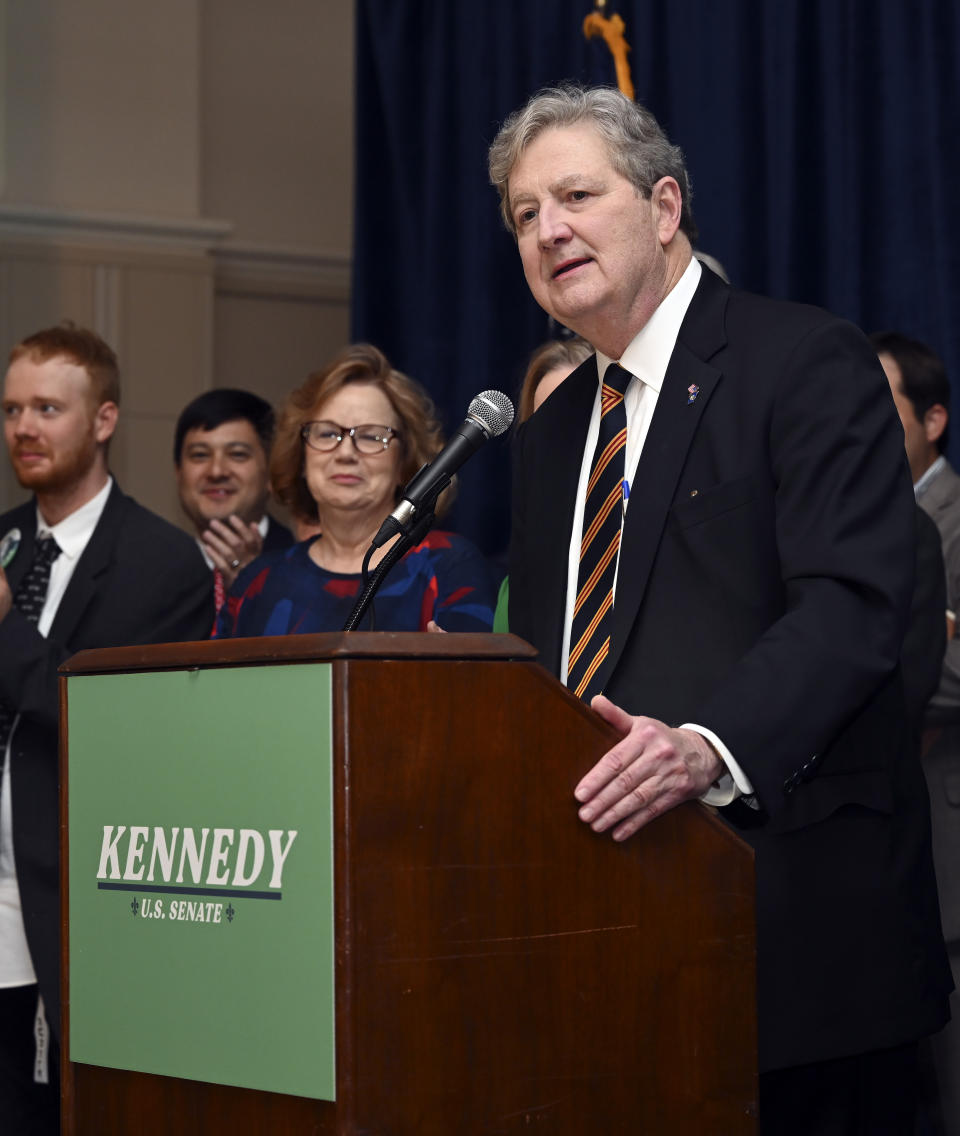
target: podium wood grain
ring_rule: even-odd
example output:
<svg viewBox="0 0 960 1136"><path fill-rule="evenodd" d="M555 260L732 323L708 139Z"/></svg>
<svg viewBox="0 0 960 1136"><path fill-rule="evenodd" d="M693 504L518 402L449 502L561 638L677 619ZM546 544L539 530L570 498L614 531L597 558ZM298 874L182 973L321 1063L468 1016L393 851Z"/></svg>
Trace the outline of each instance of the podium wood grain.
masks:
<svg viewBox="0 0 960 1136"><path fill-rule="evenodd" d="M334 672L334 767L337 1102L326 1102L75 1064L64 1049L64 1131L74 1136L124 1134L310 1133L437 1136L480 1134L746 1134L755 1132L756 1048L752 854L718 818L700 804L688 804L662 817L624 845L593 833L577 819L572 788L615 735L533 661L531 648L512 637L353 634L88 652L67 663L67 673L330 661ZM68 746L64 738L63 779L68 784Z"/></svg>

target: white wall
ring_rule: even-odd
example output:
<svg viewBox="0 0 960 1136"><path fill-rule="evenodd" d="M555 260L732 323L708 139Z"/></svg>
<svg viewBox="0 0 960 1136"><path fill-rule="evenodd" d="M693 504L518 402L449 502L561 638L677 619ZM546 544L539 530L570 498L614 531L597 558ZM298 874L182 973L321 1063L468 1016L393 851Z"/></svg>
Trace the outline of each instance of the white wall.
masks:
<svg viewBox="0 0 960 1136"><path fill-rule="evenodd" d="M286 0L240 3L235 0L207 0L201 5L202 207L208 216L229 217L235 226L230 244L261 242L343 257L349 256L353 184L353 5Z"/></svg>
<svg viewBox="0 0 960 1136"><path fill-rule="evenodd" d="M173 425L183 403L211 385L250 387L276 402L347 340L352 219L353 5L282 0L0 0L0 353L26 334L67 317L97 329L118 351L123 373L121 425L111 462L126 491L172 519L180 519L172 483L170 451ZM0 511L23 498L4 457L0 465Z"/></svg>
<svg viewBox="0 0 960 1136"><path fill-rule="evenodd" d="M7 0L6 108L7 180L3 196L8 200L65 208L193 218L199 214L198 111L198 0L167 0L152 4L136 0Z"/></svg>
<svg viewBox="0 0 960 1136"><path fill-rule="evenodd" d="M353 193L353 5L281 0L269 3L210 0L202 4L202 203L206 215L229 218L234 228L217 250L218 280L214 341L217 383L250 388L277 403L347 340Z"/></svg>

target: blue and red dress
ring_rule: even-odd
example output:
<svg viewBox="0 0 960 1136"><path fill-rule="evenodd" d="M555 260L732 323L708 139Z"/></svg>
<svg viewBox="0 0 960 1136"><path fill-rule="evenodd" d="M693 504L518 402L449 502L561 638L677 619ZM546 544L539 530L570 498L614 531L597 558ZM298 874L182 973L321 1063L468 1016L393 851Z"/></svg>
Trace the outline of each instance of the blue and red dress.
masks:
<svg viewBox="0 0 960 1136"><path fill-rule="evenodd" d="M375 629L386 631L425 631L429 620L436 620L442 630L472 632L491 631L500 576L475 547L463 537L444 531L434 531L390 570L375 599ZM286 549L261 555L241 572L230 591L214 627L213 638L264 636L340 631L351 612L362 588L361 574L334 574L316 565L308 553L315 536ZM361 629L370 625L366 616Z"/></svg>

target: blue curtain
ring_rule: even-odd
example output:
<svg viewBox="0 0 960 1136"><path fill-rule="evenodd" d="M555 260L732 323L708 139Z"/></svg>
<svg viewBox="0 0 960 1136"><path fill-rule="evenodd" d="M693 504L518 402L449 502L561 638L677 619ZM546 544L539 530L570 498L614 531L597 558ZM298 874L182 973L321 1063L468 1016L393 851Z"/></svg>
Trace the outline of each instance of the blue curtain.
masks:
<svg viewBox="0 0 960 1136"><path fill-rule="evenodd" d="M926 341L944 356L951 376L960 376L960 223L951 196L960 183L960 21L956 0L624 0L616 7L624 19L637 98L651 109L688 157L701 248L720 258L737 286L818 304L857 322L866 332L893 327ZM530 351L550 333L548 320L527 293L514 243L499 222L496 192L487 184L486 150L503 118L543 84L565 79L614 83L613 62L604 44L581 34L589 0L486 0L482 3L442 3L437 0L357 0L357 93L355 263L352 335L380 345L394 364L429 387L448 430L459 424L474 393L493 386L514 394ZM503 551L508 532L509 476L506 442L500 439L464 468L453 524L493 556ZM960 431L954 431L952 458L960 458Z"/></svg>

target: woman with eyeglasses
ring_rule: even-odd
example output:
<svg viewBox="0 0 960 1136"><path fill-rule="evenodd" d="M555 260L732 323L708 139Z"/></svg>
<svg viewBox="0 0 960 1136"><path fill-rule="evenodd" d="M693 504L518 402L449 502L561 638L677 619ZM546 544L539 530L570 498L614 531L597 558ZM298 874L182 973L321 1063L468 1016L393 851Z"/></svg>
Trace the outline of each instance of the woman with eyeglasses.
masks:
<svg viewBox="0 0 960 1136"><path fill-rule="evenodd" d="M399 500L399 492L419 468L441 451L443 439L430 398L419 384L392 368L383 354L372 345L358 344L345 349L289 396L277 429L270 460L270 475L274 494L312 535L289 549L260 556L240 573L218 618L214 638L339 631L352 610L362 586L361 565L375 533ZM446 631L490 631L499 577L470 541L447 531L433 531L390 571L375 598L376 630L426 630L432 620ZM371 558L371 571L390 547L389 542ZM449 500L449 489L438 499L438 516Z"/></svg>

